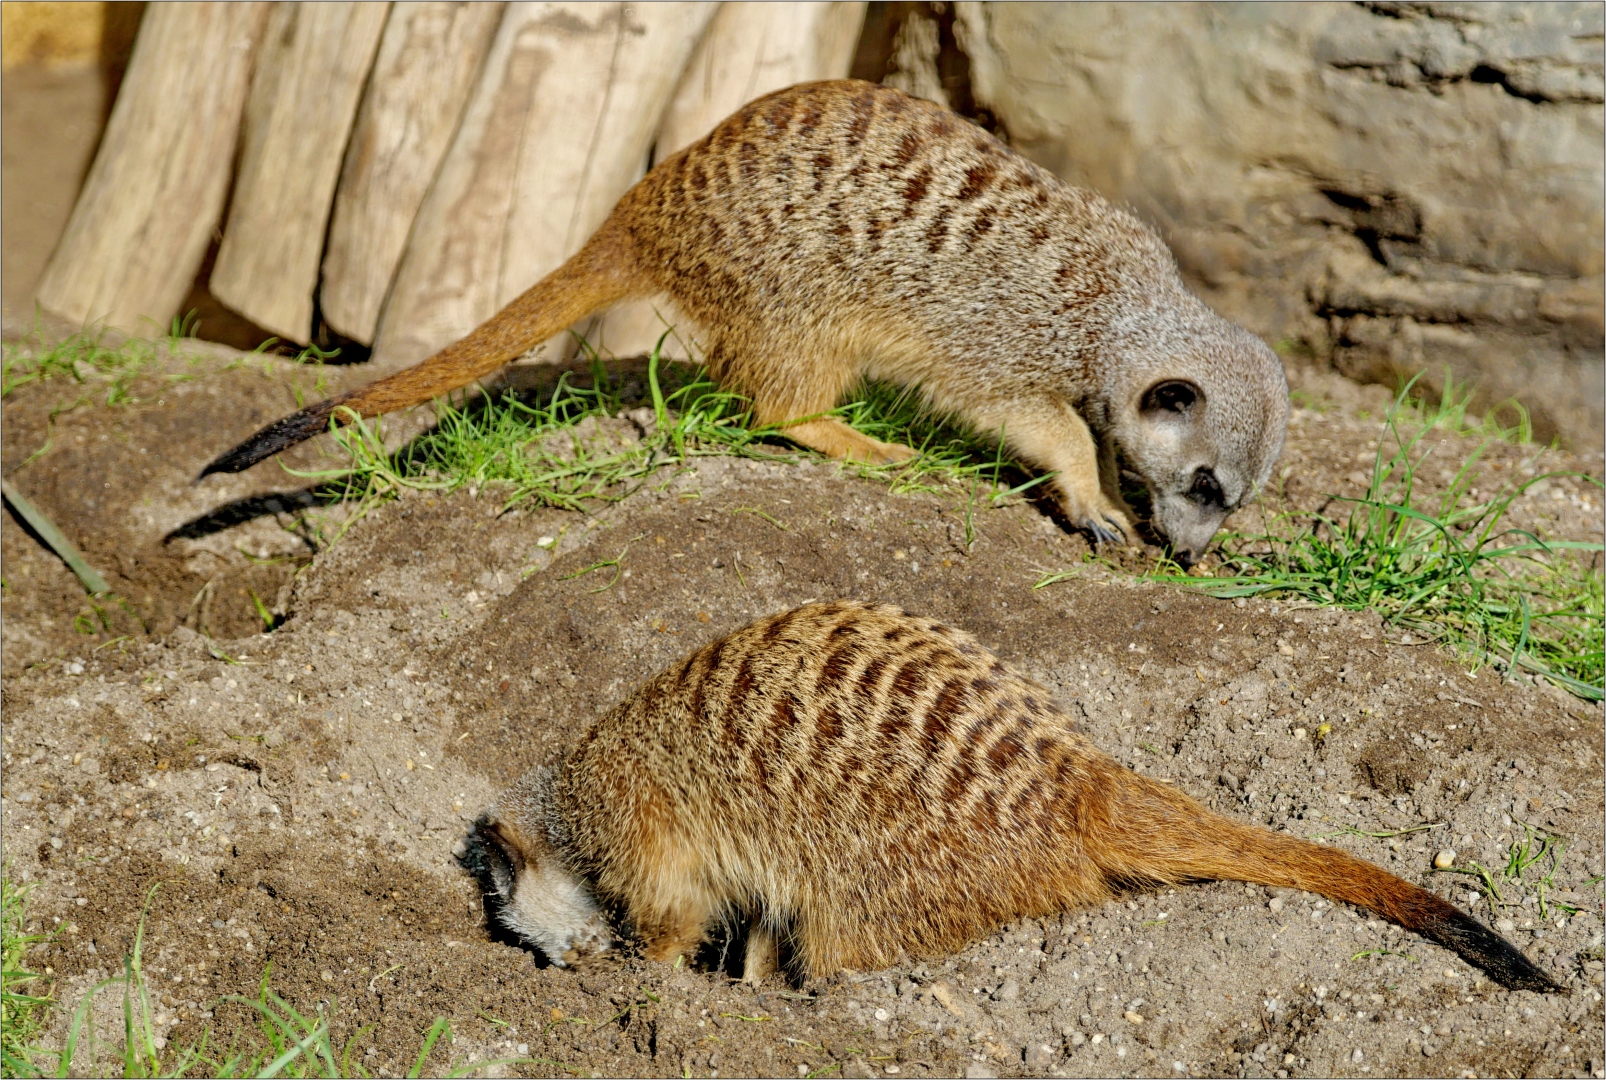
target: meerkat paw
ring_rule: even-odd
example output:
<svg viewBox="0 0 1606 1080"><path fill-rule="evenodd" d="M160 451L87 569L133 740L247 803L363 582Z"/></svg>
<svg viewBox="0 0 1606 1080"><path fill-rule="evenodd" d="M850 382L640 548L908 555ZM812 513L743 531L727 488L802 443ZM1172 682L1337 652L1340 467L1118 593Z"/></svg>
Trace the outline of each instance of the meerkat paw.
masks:
<svg viewBox="0 0 1606 1080"><path fill-rule="evenodd" d="M906 445L883 442L867 438L867 442L873 444L872 452L873 456L866 459L868 464L895 464L910 460L919 456L919 451Z"/></svg>
<svg viewBox="0 0 1606 1080"><path fill-rule="evenodd" d="M1077 500L1065 499L1064 510L1072 523L1089 534L1095 546L1106 544L1128 544L1133 533L1129 515L1102 496L1090 504Z"/></svg>
<svg viewBox="0 0 1606 1080"><path fill-rule="evenodd" d="M595 912L578 927L569 927L568 947L559 956L543 947L553 965L561 967L589 966L599 959L614 956L613 938L605 920L599 912ZM561 947L562 941L554 943L554 948Z"/></svg>

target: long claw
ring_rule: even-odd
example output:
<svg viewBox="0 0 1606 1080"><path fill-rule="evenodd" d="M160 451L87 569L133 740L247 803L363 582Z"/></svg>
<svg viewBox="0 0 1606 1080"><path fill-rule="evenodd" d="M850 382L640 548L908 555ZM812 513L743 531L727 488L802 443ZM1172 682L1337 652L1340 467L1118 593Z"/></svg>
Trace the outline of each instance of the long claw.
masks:
<svg viewBox="0 0 1606 1080"><path fill-rule="evenodd" d="M1083 528L1092 536L1095 546L1118 541L1122 538L1119 532L1112 532L1105 528L1102 523L1091 521L1083 522Z"/></svg>

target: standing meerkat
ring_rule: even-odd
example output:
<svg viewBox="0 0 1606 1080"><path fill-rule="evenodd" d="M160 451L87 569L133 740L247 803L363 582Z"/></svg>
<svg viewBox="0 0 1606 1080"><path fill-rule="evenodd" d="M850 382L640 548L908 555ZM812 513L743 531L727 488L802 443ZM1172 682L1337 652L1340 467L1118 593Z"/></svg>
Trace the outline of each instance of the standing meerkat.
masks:
<svg viewBox="0 0 1606 1080"><path fill-rule="evenodd" d="M559 765L526 774L478 822L462 858L479 876L503 924L560 964L613 947L603 906L617 906L652 961L693 956L715 924L736 918L750 922L746 978L762 977L779 951L801 978L894 965L903 957L951 953L1003 923L1105 901L1122 884L1169 884L1188 879L1228 879L1307 890L1360 906L1444 945L1510 989L1560 989L1509 943L1445 900L1342 851L1232 821L1118 764L1078 734L1046 690L1015 673L967 634L885 606L836 601L770 616L705 647L652 679L598 721Z"/></svg>
<svg viewBox="0 0 1606 1080"><path fill-rule="evenodd" d="M1261 340L1212 312L1182 285L1172 254L1152 228L1091 192L1069 186L945 108L859 80L801 84L756 100L719 124L707 137L666 159L629 191L579 252L473 332L414 367L279 420L207 466L203 473L241 470L354 414L370 416L417 405L481 378L594 311L629 298L662 297L696 324L706 364L717 379L749 396L756 423L783 425L787 438L833 457L888 463L916 452L869 438L826 414L866 376L917 389L930 406L1002 439L1025 461L1056 474L1054 486L1068 520L1102 542L1129 533L1132 520L1117 488L1120 467L1135 473L1150 490L1154 525L1185 564L1199 557L1225 517L1264 484L1280 451L1289 410L1281 362Z"/></svg>

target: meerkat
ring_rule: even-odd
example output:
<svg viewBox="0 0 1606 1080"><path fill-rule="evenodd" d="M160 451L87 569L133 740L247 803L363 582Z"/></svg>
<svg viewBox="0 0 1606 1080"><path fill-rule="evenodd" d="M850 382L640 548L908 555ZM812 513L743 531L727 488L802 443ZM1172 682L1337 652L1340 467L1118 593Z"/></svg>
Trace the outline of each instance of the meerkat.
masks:
<svg viewBox="0 0 1606 1080"><path fill-rule="evenodd" d="M720 923L750 923L745 977L762 978L780 954L799 980L955 951L1002 924L1105 901L1120 887L1220 878L1306 890L1361 907L1448 947L1506 987L1549 991L1560 987L1509 943L1445 900L1353 855L1214 814L1174 789L1131 772L1082 737L1045 689L1011 670L968 634L886 606L834 601L764 618L698 651L651 679L594 724L556 766L527 773L479 821L459 857L479 875L501 923L561 965L616 948L606 911L618 911L650 961L691 957Z"/></svg>
<svg viewBox="0 0 1606 1080"><path fill-rule="evenodd" d="M871 462L901 461L916 451L867 437L827 413L862 379L885 380L917 391L931 408L998 437L1025 462L1055 473L1054 487L1067 520L1102 542L1129 536L1133 520L1117 486L1124 467L1150 490L1153 525L1184 564L1198 558L1226 516L1265 483L1281 448L1289 407L1283 366L1263 341L1217 315L1184 287L1170 250L1152 228L1093 193L1066 184L952 112L894 89L850 80L802 84L755 100L719 124L707 137L659 163L627 193L579 252L470 334L412 368L276 421L201 472L238 471L355 415L371 416L420 404L483 377L598 309L630 298L661 297L695 324L704 362L716 379L750 397L752 420L825 455Z"/></svg>

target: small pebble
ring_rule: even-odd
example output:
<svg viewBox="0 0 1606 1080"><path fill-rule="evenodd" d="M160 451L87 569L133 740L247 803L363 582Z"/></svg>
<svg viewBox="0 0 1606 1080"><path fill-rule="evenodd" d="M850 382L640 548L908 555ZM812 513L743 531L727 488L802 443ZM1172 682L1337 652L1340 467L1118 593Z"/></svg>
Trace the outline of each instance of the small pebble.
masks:
<svg viewBox="0 0 1606 1080"><path fill-rule="evenodd" d="M536 546L543 549L549 549L556 545L556 538L544 535L537 539Z"/></svg>
<svg viewBox="0 0 1606 1080"><path fill-rule="evenodd" d="M880 1022L885 1022L889 1020L891 1016L890 1012L883 1008L877 1008L874 1013L875 1019Z"/></svg>
<svg viewBox="0 0 1606 1080"><path fill-rule="evenodd" d="M1495 922L1496 929L1503 934L1509 934L1515 931L1516 927L1516 923L1510 918L1500 918Z"/></svg>
<svg viewBox="0 0 1606 1080"><path fill-rule="evenodd" d="M1433 866L1438 869L1447 869L1453 866L1457 857L1457 852L1452 849L1447 848L1440 851L1436 854L1433 860Z"/></svg>
<svg viewBox="0 0 1606 1080"><path fill-rule="evenodd" d="M1128 1010L1123 1013L1124 1019L1128 1022L1135 1025L1141 1025L1144 1021L1144 1017L1140 1014L1132 1010Z"/></svg>
<svg viewBox="0 0 1606 1080"><path fill-rule="evenodd" d="M1273 913L1281 912L1284 907L1284 900L1281 896L1271 898L1268 903L1268 907Z"/></svg>

